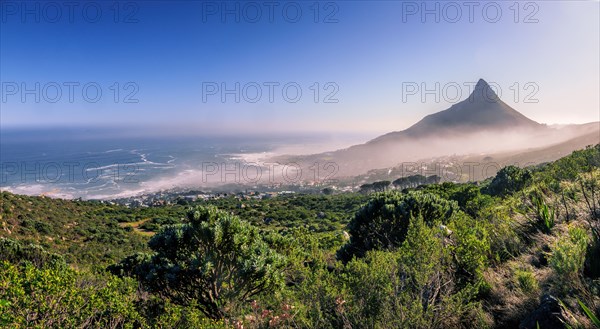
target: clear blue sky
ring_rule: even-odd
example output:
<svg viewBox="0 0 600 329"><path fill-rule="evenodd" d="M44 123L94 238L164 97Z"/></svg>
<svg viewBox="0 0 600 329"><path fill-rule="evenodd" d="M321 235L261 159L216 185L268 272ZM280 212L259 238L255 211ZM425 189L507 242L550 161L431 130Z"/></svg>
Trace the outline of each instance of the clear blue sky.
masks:
<svg viewBox="0 0 600 329"><path fill-rule="evenodd" d="M73 7L66 2L17 2L2 0L0 38L0 79L2 83L0 126L116 126L147 125L166 130L219 132L356 131L379 133L406 128L425 115L447 108L454 102L455 89L441 90L445 86L461 86L462 99L467 96L468 84L483 78L498 85L506 102L532 119L546 123L581 123L599 120L600 67L599 2L552 1L524 3L498 2L502 16L496 16L496 7L482 2L472 10L461 1L454 7L442 2L426 2L389 2L346 1L330 2L256 2L257 6L241 2L219 2L178 1L97 2L86 6L84 1ZM435 95L402 95L408 84L433 88L440 82L440 101L436 102ZM230 89L247 86L245 97L241 89L239 104L228 94L222 103L220 90L204 89L223 85ZM281 96L283 87L287 82L302 89L298 102L293 103ZM255 104L247 100L256 97L256 85L261 86L262 96ZM233 13L222 16L224 10L234 10L239 5L239 23ZM269 102L269 82L275 82L273 100ZM92 102L97 86L103 91L96 104ZM422 16L422 9L434 10L439 16L439 23L433 13ZM334 103L324 102L326 96L335 91ZM79 83L73 86L73 101L69 101L70 82ZM123 102L131 92L136 103ZM83 97L83 86L92 83L86 94L87 100ZM37 82L40 89L24 95L23 88L35 90ZM290 100L296 97L293 87L287 95ZM315 104L315 81L320 91ZM256 18L258 5L262 15ZM58 85L63 95L57 96Z"/></svg>

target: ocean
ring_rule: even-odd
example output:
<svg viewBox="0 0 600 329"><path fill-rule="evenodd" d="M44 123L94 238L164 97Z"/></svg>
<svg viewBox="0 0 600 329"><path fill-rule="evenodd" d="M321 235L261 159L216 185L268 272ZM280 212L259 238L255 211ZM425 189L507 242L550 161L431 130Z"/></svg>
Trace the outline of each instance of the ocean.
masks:
<svg viewBox="0 0 600 329"><path fill-rule="evenodd" d="M175 189L200 189L235 183L249 185L269 181L276 171L265 162L271 156L280 154L307 153L350 145L350 141L341 142L329 136L300 135L214 137L208 136L162 137L137 136L125 134L121 131L105 129L3 129L0 133L0 189L18 194L41 195L70 199L76 198L89 199L113 199Z"/></svg>

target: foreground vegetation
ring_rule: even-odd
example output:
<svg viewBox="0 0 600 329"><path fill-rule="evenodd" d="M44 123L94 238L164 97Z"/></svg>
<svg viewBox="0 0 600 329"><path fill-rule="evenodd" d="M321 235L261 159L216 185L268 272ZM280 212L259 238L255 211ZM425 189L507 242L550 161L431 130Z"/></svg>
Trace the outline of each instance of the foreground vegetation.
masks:
<svg viewBox="0 0 600 329"><path fill-rule="evenodd" d="M68 201L1 193L0 242L0 325L5 327L76 328L86 327L131 328L457 328L467 327L586 328L597 326L600 301L600 144L551 163L529 168L505 167L493 178L478 184L439 183L435 178L418 185L406 178L389 191L389 182L354 194L288 195L266 200L226 198L152 208L131 209L97 202Z"/></svg>

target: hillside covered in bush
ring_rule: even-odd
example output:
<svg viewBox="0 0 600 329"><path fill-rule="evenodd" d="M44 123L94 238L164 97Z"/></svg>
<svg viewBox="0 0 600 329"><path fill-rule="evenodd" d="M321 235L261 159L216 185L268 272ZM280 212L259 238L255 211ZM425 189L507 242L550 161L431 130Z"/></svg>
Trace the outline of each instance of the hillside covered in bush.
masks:
<svg viewBox="0 0 600 329"><path fill-rule="evenodd" d="M235 196L148 208L129 208L101 202L60 200L0 193L0 326L12 328L470 328L589 328L599 326L600 298L600 144L576 152L557 161L529 168L506 167L484 182L459 184L430 180L421 185L388 190L384 188L358 193L298 195L284 195L269 199L241 200Z"/></svg>

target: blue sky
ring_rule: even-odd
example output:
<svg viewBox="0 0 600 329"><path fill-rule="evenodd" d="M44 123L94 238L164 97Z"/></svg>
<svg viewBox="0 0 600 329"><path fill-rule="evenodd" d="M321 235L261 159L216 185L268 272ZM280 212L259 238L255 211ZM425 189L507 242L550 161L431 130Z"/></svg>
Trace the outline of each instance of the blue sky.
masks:
<svg viewBox="0 0 600 329"><path fill-rule="evenodd" d="M600 6L598 1L506 2L482 2L470 9L467 2L387 2L348 1L328 2L256 2L142 1L123 2L103 1L69 7L71 2L16 2L3 0L0 14L0 80L2 84L0 126L146 126L164 130L218 132L292 132L322 131L379 133L406 128L425 115L445 109L455 102L456 86L460 86L461 100L467 97L470 84L482 78L499 86L504 101L532 119L546 123L580 123L598 121L600 113L599 20ZM222 87L234 90L237 82L240 101L236 103L234 94L222 94ZM420 87L416 93L407 95L407 85ZM434 90L437 82L439 89L423 96L422 87ZM239 22L233 13L222 16L225 10L237 11ZM263 94L257 102L252 102L257 96L257 85ZM73 88L73 101L69 99L69 88ZM269 100L269 88L273 88L273 100ZM295 93L298 87L303 91L301 96Z"/></svg>

